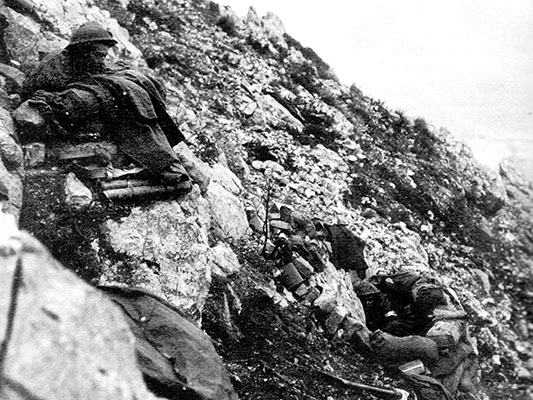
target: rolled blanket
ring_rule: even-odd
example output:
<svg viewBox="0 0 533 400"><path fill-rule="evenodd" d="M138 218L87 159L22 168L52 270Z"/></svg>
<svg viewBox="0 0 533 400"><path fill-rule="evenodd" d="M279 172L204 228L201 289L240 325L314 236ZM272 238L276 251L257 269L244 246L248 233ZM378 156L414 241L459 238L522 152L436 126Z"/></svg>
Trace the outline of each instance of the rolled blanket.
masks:
<svg viewBox="0 0 533 400"><path fill-rule="evenodd" d="M395 363L403 363L419 359L425 363L429 364L436 361L439 357L437 346L434 341L425 337L413 335L414 336L399 337L391 335L380 330L371 333L370 340L371 346L375 353L383 359Z"/></svg>

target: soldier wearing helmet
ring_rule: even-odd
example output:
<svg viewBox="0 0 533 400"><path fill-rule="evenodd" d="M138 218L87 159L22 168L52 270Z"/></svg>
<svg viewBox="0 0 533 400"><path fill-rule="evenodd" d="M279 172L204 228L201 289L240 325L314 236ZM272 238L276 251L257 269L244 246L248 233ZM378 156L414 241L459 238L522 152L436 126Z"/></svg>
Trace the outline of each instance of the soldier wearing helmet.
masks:
<svg viewBox="0 0 533 400"><path fill-rule="evenodd" d="M30 97L36 90L42 90L53 92L65 90L69 84L82 80L93 74L99 74L109 72L109 68L105 62L109 49L117 44L111 33L95 22L91 21L84 24L74 31L66 48L54 51L48 54L41 62L29 75L24 83L22 93L24 98Z"/></svg>
<svg viewBox="0 0 533 400"><path fill-rule="evenodd" d="M104 139L113 140L124 153L161 180L164 184L175 185L190 191L191 185L188 175L171 147L184 139L178 127L166 111L164 100L165 96L160 83L152 77L134 70L108 66L105 61L109 49L117 44L111 33L95 22L87 22L74 31L67 46L63 49L54 51L45 57L35 70L30 73L23 85L22 97L55 123L57 123L69 134L77 135L92 123L103 128L100 136Z"/></svg>

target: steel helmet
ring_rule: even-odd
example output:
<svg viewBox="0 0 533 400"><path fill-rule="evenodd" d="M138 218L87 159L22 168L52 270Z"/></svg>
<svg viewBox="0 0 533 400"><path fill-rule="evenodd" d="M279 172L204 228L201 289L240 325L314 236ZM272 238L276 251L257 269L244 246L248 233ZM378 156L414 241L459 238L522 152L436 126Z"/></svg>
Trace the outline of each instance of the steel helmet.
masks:
<svg viewBox="0 0 533 400"><path fill-rule="evenodd" d="M91 21L82 25L71 35L68 47L77 45L86 44L93 42L103 43L109 45L110 47L116 45L117 41L113 37L111 33L96 22Z"/></svg>

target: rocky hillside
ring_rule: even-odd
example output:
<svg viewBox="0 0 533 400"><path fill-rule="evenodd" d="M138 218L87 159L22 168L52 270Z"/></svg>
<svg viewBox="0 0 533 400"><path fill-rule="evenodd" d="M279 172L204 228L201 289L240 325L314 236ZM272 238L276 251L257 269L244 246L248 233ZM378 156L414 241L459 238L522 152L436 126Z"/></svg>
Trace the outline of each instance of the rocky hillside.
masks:
<svg viewBox="0 0 533 400"><path fill-rule="evenodd" d="M59 0L0 1L3 24L0 154L0 181L7 190L7 211L19 218L19 226L36 236L64 266L92 285L124 285L148 289L182 310L211 336L241 399L336 399L373 398L366 394L329 381L319 371L328 371L356 382L409 388L396 369L385 366L367 350L335 334L344 317L362 318L347 272L332 268L317 278L334 305L348 311L334 325L331 318L320 319L319 303L299 302L288 291L276 290L273 261L263 259L264 231L251 229L247 217L255 212L263 222L272 204L286 204L304 215L346 225L365 242L364 256L370 271L392 272L407 268L436 276L454 291L467 312L471 336L478 342L480 390L475 399L533 399L530 387L533 380L533 185L520 177L510 162L503 162L496 176L476 164L469 149L445 130L388 109L353 86L340 85L330 67L313 51L285 33L282 22L274 15L258 16L252 8L243 21L228 8L205 0L75 0L66 5ZM38 139L14 125L10 115L20 103L17 94L24 74L37 64L40 54L65 45L73 28L90 19L107 26L119 42L110 58L151 70L166 84L168 109L187 139L176 150L185 164L194 165L196 185L191 193L175 198L107 200L93 181L79 180L72 173L71 164L55 157L53 141Z"/></svg>

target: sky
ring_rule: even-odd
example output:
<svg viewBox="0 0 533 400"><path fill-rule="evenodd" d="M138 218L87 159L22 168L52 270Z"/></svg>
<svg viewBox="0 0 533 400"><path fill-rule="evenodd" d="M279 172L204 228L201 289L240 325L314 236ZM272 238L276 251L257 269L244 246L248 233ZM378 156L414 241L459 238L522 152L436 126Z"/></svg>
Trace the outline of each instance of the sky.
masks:
<svg viewBox="0 0 533 400"><path fill-rule="evenodd" d="M320 0L220 0L220 4L230 6L240 17L245 17L251 4L261 17L267 12L273 12L282 20L287 32L305 46L310 47L331 66L342 83L349 85L355 84L364 94L383 101L389 109L402 111L413 118L422 117L437 127L444 127L469 145L480 162L492 168L504 157L513 156L529 163L528 170L533 177L533 0Z"/></svg>

